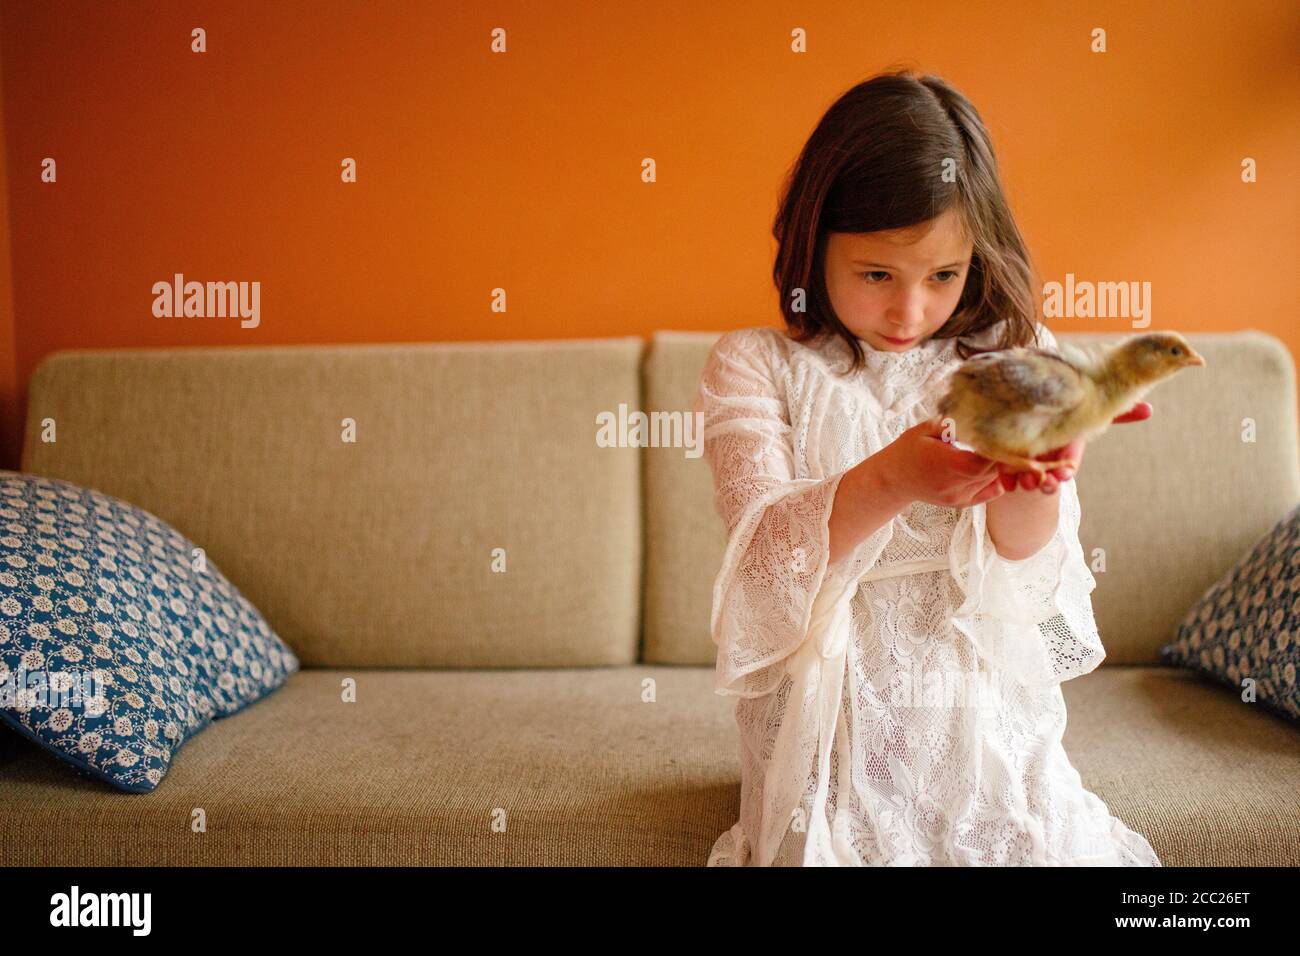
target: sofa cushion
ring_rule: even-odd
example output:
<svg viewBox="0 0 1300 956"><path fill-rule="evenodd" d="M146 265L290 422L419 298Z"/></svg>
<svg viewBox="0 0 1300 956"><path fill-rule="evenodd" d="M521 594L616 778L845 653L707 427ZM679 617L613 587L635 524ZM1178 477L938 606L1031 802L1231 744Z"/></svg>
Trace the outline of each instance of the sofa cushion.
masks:
<svg viewBox="0 0 1300 956"><path fill-rule="evenodd" d="M608 669L427 671L401 670L304 670L260 705L213 726L189 744L163 787L146 797L117 797L63 772L36 748L12 746L0 759L0 864L71 864L416 865L703 864L715 836L734 822L738 798L735 730L728 702L712 694L707 670L627 667ZM205 811L207 833L193 833L188 823L196 806ZM347 677L356 680L356 703L343 703L340 686Z"/></svg>
<svg viewBox="0 0 1300 956"><path fill-rule="evenodd" d="M714 663L716 652L709 633L710 609L713 584L722 563L725 541L724 525L714 508L713 485L708 463L702 455L692 458L673 448L645 448L644 453L645 519L646 557L644 619L644 661L648 663L691 664ZM704 361L716 335L709 333L659 332L650 343L644 365L644 400L647 413L679 411L690 416Z"/></svg>
<svg viewBox="0 0 1300 956"><path fill-rule="evenodd" d="M736 822L739 810L738 738L731 701L713 695L711 667L636 667L603 669L445 672L304 670L261 704L211 727L189 744L162 789L127 799L64 773L46 755L15 738L0 753L0 864L490 865L703 865L717 836ZM1164 667L1105 667L1064 685L1070 716L1064 746L1084 781L1122 819L1148 837L1166 865L1299 865L1294 833L1299 825L1300 737L1288 723L1264 711L1233 706L1191 673ZM188 823L196 806L205 809L207 832L193 833ZM356 679L356 703L342 703L341 683Z"/></svg>
<svg viewBox="0 0 1300 956"><path fill-rule="evenodd" d="M1175 639L1162 649L1162 657L1170 664L1188 667L1232 688L1238 698L1247 693L1242 683L1250 678L1255 701L1291 719L1300 721L1300 684L1296 683L1300 664L1300 505L1283 517L1223 578L1216 582L1188 612Z"/></svg>
<svg viewBox="0 0 1300 956"><path fill-rule="evenodd" d="M1115 426L1090 446L1077 480L1082 510L1080 540L1098 584L1091 597L1109 663L1160 663L1159 648L1173 635L1187 608L1300 497L1300 457L1295 398L1295 368L1286 346L1272 335L1250 331L1188 336L1208 364L1195 375L1174 377L1152 396L1153 416L1148 421ZM717 656L709 631L711 592L725 550L725 527L713 508L713 487L706 458L688 459L664 449L646 450L646 527L645 662L707 664ZM654 336L645 367L646 409L690 409L705 360L719 332L663 332ZM1056 333L1061 344L1095 345L1127 338L1128 334Z"/></svg>
<svg viewBox="0 0 1300 956"><path fill-rule="evenodd" d="M46 357L32 375L23 470L100 488L148 509L204 547L308 666L474 667L630 664L638 651L641 571L640 450L597 446L597 414L640 403L641 338L624 339L392 345L206 347L58 352ZM58 442L42 442L42 421L56 421Z"/></svg>
<svg viewBox="0 0 1300 956"><path fill-rule="evenodd" d="M1126 824L1147 836L1165 866L1300 866L1300 845L1295 836L1300 827L1300 734L1292 723L1260 707L1247 706L1197 674L1166 666L1106 666L1062 685L1069 716L1063 747L1082 779Z"/></svg>
<svg viewBox="0 0 1300 956"><path fill-rule="evenodd" d="M299 665L292 651L268 627L260 615L195 545L149 513L113 497L59 480L0 470L0 720L81 771L127 792L142 793L158 787L181 745L215 719L233 714L279 687Z"/></svg>

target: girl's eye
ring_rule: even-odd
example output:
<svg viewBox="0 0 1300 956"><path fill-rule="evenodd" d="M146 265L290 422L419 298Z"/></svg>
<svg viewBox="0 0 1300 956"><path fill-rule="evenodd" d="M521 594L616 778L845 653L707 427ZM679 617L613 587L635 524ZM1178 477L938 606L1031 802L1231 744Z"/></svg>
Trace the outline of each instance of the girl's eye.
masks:
<svg viewBox="0 0 1300 956"><path fill-rule="evenodd" d="M882 271L876 270L867 272L861 273L862 277L869 282L874 283L883 281L889 277L889 273ZM944 270L934 275L949 277L938 280L943 284L950 282L960 274L955 271L951 270ZM871 277L883 277L879 279L874 279Z"/></svg>

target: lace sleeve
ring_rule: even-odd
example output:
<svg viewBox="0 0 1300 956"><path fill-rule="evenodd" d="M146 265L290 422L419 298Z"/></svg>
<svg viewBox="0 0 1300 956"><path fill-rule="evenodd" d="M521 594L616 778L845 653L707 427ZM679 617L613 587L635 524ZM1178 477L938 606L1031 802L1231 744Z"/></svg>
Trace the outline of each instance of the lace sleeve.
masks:
<svg viewBox="0 0 1300 956"><path fill-rule="evenodd" d="M714 477L715 507L725 524L728 544L713 589L711 633L718 650L715 692L724 695L759 698L775 689L783 673L782 663L805 641L823 610L847 595L852 575L874 562L892 533L888 523L831 566L829 562L829 520L838 485L847 468L822 479L796 478L791 424L778 368L783 357L769 330L747 329L728 333L718 340L705 363L694 407L704 415L703 447Z"/></svg>
<svg viewBox="0 0 1300 956"><path fill-rule="evenodd" d="M1010 560L997 553L987 527L985 503L971 507L954 537L950 554L953 575L966 598L953 619L953 625L966 634L984 659L1027 686L1043 688L1094 670L1106 656L1095 622L1090 595L1097 584L1086 563L1078 535L1082 513L1075 479L1058 484L1059 520L1053 536L1034 554L1022 560ZM1056 339L1042 324L1037 334L1044 347L1056 349Z"/></svg>
<svg viewBox="0 0 1300 956"><path fill-rule="evenodd" d="M997 553L986 526L984 503L969 509L971 520L962 524L965 534L953 536L952 573L966 598L953 617L953 625L968 636L978 653L989 663L1028 687L1042 688L1088 673L1106 657L1095 622L1090 595L1097 583L1086 565L1077 535L1080 509L1074 480L1059 485L1060 517L1055 534L1038 552L1022 560L1008 560Z"/></svg>

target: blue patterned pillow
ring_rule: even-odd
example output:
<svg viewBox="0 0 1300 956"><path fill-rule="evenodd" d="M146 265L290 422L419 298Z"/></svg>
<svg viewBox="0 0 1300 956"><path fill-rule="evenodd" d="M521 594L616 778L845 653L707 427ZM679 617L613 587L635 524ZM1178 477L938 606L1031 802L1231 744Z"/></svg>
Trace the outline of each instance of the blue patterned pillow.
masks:
<svg viewBox="0 0 1300 956"><path fill-rule="evenodd" d="M0 720L83 771L124 791L143 794L159 786L180 746L217 718L229 716L281 686L300 666L296 657L246 599L190 541L155 516L117 498L61 480L0 470Z"/></svg>
<svg viewBox="0 0 1300 956"><path fill-rule="evenodd" d="M1161 649L1161 658L1169 664L1186 667L1243 692L1243 681L1253 678L1255 699L1284 717L1300 721L1300 687L1297 683L1297 672L1300 667L1300 506L1296 507L1270 530L1231 571L1209 589L1188 612L1174 640Z"/></svg>

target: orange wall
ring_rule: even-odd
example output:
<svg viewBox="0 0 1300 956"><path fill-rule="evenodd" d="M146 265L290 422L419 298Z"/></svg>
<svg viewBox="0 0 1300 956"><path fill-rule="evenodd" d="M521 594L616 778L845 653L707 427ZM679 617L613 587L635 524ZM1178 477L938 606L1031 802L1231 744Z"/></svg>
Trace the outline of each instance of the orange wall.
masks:
<svg viewBox="0 0 1300 956"><path fill-rule="evenodd" d="M9 226L8 192L6 178L2 43L0 43L0 468L16 468L19 460L22 429L20 414L21 399L25 390L19 382L16 361L16 330L13 311L12 278Z"/></svg>
<svg viewBox="0 0 1300 956"><path fill-rule="evenodd" d="M1152 282L1153 327L1188 331L1260 328L1300 347L1296 285L1300 87L1300 7L1292 0L1221 3L787 3L339 2L116 3L5 2L0 14L14 319L0 321L0 397L10 409L42 356L69 347L512 339L647 334L656 328L717 329L777 323L770 230L778 182L823 110L849 85L894 64L942 74L974 101L992 130L1013 204L1043 278ZM261 326L242 330L237 319L155 319L151 286L179 271L191 279L262 282ZM1127 319L1054 321L1059 330L1126 330ZM17 466L17 419L3 418L3 467ZM58 160L58 185L38 181L43 156ZM359 183L340 183L342 157L358 159ZM1109 53L1090 53L1090 29L1107 29ZM1240 182L1242 157L1258 159L1259 183ZM207 28L208 53L190 53L190 29ZM490 30L508 30L508 54L489 52ZM809 53L789 52L792 28L807 29ZM490 290L507 289L509 312L490 312ZM640 182L640 161L657 159L658 183Z"/></svg>

